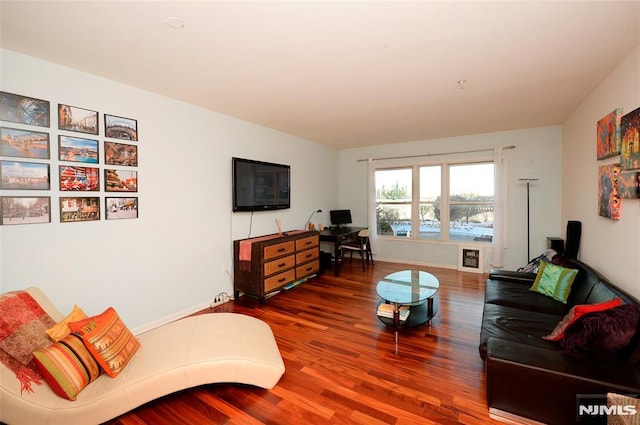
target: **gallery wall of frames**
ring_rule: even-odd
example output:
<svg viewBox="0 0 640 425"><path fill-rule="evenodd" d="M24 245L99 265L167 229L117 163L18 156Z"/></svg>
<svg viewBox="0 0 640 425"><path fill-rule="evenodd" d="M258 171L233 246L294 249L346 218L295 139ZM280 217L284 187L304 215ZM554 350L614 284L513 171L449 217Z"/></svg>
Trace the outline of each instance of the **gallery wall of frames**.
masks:
<svg viewBox="0 0 640 425"><path fill-rule="evenodd" d="M61 103L54 104L48 100L0 91L0 205L0 225L12 225L59 222L64 223L138 218L138 123L136 119ZM52 218L52 201L58 204L59 216ZM56 196L51 196L52 189L57 187Z"/></svg>
<svg viewBox="0 0 640 425"><path fill-rule="evenodd" d="M597 121L596 127L597 131L597 159L601 161L612 157L614 162L598 165L598 212L600 216L614 220L619 220L621 216L621 199L640 198L640 107L624 115L622 108L618 108Z"/></svg>

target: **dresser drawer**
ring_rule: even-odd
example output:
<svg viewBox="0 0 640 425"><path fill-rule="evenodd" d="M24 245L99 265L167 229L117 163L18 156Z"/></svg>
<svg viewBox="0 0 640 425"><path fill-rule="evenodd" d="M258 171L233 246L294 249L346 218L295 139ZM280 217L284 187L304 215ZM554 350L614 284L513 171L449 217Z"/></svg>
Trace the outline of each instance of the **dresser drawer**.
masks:
<svg viewBox="0 0 640 425"><path fill-rule="evenodd" d="M280 244L269 245L264 247L264 260L266 260L277 257L292 253L295 251L295 246L294 241L287 241L289 242L278 243Z"/></svg>
<svg viewBox="0 0 640 425"><path fill-rule="evenodd" d="M319 268L319 260L314 260L316 261L313 261L297 267L296 270L296 279L300 279L307 276L318 272Z"/></svg>
<svg viewBox="0 0 640 425"><path fill-rule="evenodd" d="M301 238L295 241L296 251L299 251L307 249L319 245L319 236L317 235Z"/></svg>
<svg viewBox="0 0 640 425"><path fill-rule="evenodd" d="M275 260L264 263L264 276L269 276L280 272L294 267L296 257L292 255L281 258Z"/></svg>
<svg viewBox="0 0 640 425"><path fill-rule="evenodd" d="M295 231L288 234L275 234L239 240L234 241L234 295L238 297L245 295L259 299L260 303L264 304L270 296L285 287L299 280L305 280L318 273L320 269L319 265L320 248L319 233L314 231L302 232ZM250 257L248 251L250 247Z"/></svg>
<svg viewBox="0 0 640 425"><path fill-rule="evenodd" d="M320 248L316 247L314 248L299 252L296 255L296 264L300 264L319 258L319 249Z"/></svg>
<svg viewBox="0 0 640 425"><path fill-rule="evenodd" d="M282 286L295 280L296 280L296 272L293 268L289 270L271 277L264 280L264 292L266 293L272 290Z"/></svg>

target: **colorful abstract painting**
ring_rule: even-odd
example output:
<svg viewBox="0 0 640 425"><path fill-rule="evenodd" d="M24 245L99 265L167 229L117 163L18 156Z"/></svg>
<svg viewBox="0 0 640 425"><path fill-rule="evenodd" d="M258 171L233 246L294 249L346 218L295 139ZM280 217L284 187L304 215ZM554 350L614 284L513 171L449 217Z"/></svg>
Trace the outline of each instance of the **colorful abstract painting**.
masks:
<svg viewBox="0 0 640 425"><path fill-rule="evenodd" d="M616 155L620 153L620 122L622 114L622 109L618 108L601 119L597 123L597 160L608 158Z"/></svg>
<svg viewBox="0 0 640 425"><path fill-rule="evenodd" d="M620 125L621 141L621 168L624 170L640 169L640 108L638 108L621 117Z"/></svg>
<svg viewBox="0 0 640 425"><path fill-rule="evenodd" d="M600 216L614 220L620 220L620 200L618 194L618 180L620 172L620 164L608 164L599 166L598 171L598 176L599 180L598 185L598 208Z"/></svg>
<svg viewBox="0 0 640 425"><path fill-rule="evenodd" d="M620 198L631 199L635 199L640 198L640 171L621 171L618 182L618 194Z"/></svg>

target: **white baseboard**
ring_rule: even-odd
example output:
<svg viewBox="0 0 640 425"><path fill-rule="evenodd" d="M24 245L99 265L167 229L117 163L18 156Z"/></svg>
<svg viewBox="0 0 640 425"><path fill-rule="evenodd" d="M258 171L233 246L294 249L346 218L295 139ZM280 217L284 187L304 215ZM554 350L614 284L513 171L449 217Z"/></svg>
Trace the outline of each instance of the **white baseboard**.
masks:
<svg viewBox="0 0 640 425"><path fill-rule="evenodd" d="M211 304L211 300L206 301L201 304L188 308L163 318L135 328L131 329L131 332L135 335L137 335L151 330L177 320L183 318L200 311L209 308Z"/></svg>

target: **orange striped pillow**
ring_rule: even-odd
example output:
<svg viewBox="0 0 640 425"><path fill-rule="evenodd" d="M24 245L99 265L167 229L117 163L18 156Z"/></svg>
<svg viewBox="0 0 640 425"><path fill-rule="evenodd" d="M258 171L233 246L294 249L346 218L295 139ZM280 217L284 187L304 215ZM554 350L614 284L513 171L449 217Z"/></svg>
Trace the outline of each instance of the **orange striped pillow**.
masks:
<svg viewBox="0 0 640 425"><path fill-rule="evenodd" d="M79 336L71 334L61 340L47 347L33 352L33 358L40 372L55 394L68 400L76 400L77 396L87 385L98 377L101 373L100 367L86 347Z"/></svg>
<svg viewBox="0 0 640 425"><path fill-rule="evenodd" d="M67 324L71 330L82 338L86 346L103 369L107 375L113 378L123 371L133 356L140 349L140 343L125 325L113 308L111 306L101 314L76 322Z"/></svg>

